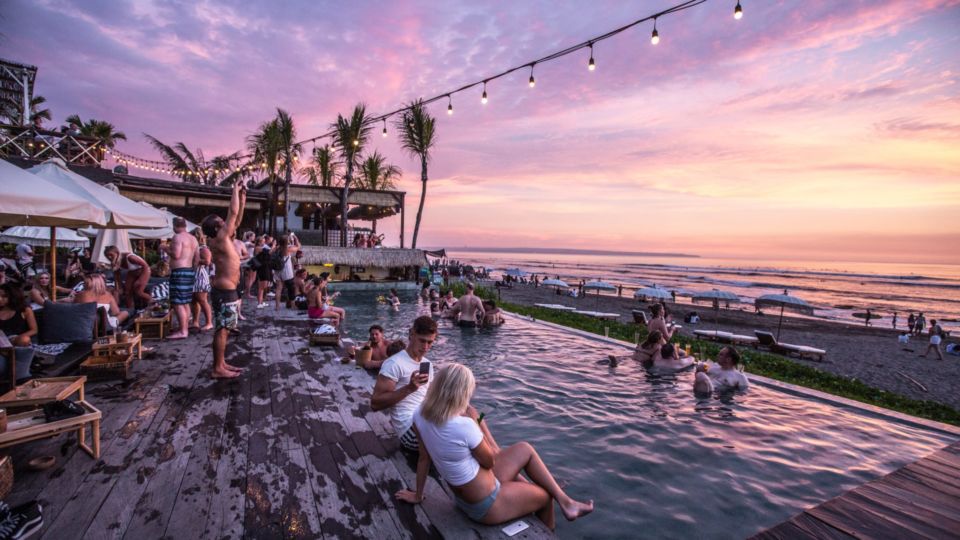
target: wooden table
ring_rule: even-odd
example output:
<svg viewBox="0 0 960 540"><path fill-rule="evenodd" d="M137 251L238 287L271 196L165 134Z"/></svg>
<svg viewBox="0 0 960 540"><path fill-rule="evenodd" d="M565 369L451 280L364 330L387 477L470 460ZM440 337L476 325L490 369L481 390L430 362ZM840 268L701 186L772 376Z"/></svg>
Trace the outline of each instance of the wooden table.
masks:
<svg viewBox="0 0 960 540"><path fill-rule="evenodd" d="M0 332L0 354L7 357L8 365L8 372L10 376L10 388L16 388L16 353L13 345L2 330Z"/></svg>
<svg viewBox="0 0 960 540"><path fill-rule="evenodd" d="M155 328L157 337L149 336L145 339L164 339L166 334L167 327L172 321L171 313L169 310L164 317L154 317L143 315L135 319L135 333L143 336L142 328Z"/></svg>
<svg viewBox="0 0 960 540"><path fill-rule="evenodd" d="M36 407L52 401L61 401L77 392L80 401L84 401L84 385L87 380L86 376L61 377L34 379L27 382L0 396L0 407Z"/></svg>
<svg viewBox="0 0 960 540"><path fill-rule="evenodd" d="M79 447L95 459L100 459L100 424L102 415L100 411L82 399L77 403L85 409L85 414L61 420L46 423L43 411L39 409L9 416L7 431L0 435L0 449L40 439L52 437L65 432L76 431ZM86 444L86 429L89 424L93 446Z"/></svg>
<svg viewBox="0 0 960 540"><path fill-rule="evenodd" d="M132 355L135 351L138 359L142 359L142 335L138 333L132 335L124 342L115 341L106 343L95 342L92 347L93 356L97 357L108 356L123 356Z"/></svg>

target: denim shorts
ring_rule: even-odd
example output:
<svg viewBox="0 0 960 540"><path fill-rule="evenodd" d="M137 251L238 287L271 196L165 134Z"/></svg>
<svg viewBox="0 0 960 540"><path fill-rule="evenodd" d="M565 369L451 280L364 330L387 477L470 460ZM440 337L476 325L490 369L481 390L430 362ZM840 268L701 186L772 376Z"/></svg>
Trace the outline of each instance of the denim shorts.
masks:
<svg viewBox="0 0 960 540"><path fill-rule="evenodd" d="M495 488L487 497L475 503L468 503L455 496L455 504L472 520L479 522L485 517L494 503L500 491L501 485L498 479L495 479Z"/></svg>

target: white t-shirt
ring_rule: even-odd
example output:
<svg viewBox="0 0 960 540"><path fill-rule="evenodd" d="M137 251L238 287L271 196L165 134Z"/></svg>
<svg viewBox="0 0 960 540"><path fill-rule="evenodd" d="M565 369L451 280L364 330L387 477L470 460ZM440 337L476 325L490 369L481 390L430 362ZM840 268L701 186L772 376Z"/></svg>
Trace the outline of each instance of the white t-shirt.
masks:
<svg viewBox="0 0 960 540"><path fill-rule="evenodd" d="M295 275L290 255L286 255L283 260L283 267L279 274L279 280L286 281L292 279Z"/></svg>
<svg viewBox="0 0 960 540"><path fill-rule="evenodd" d="M16 252L17 262L21 264L25 264L30 263L33 259L32 249L29 245L25 244L19 244L16 248Z"/></svg>
<svg viewBox="0 0 960 540"><path fill-rule="evenodd" d="M414 414L413 419L419 432L420 437L440 475L452 486L462 486L474 479L481 466L470 452L483 441L483 434L476 421L465 416L456 416L440 426L426 420L420 414L419 408Z"/></svg>
<svg viewBox="0 0 960 540"><path fill-rule="evenodd" d="M417 391L409 395L392 407L390 411L391 423L399 436L403 434L411 427L413 420L413 414L420 406L426 394L429 384L429 382L419 387ZM396 389L409 384L411 375L419 371L419 362L415 362L404 349L387 359L380 368L379 374L391 380L396 382ZM434 370L431 362L430 366L429 379L433 379ZM422 361L428 361L424 357Z"/></svg>

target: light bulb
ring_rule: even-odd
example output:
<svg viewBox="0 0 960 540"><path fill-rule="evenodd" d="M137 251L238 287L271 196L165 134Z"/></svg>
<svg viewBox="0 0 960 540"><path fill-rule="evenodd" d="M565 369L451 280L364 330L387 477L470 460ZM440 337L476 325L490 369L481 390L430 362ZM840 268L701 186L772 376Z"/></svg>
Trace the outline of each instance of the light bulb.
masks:
<svg viewBox="0 0 960 540"><path fill-rule="evenodd" d="M737 21L743 17L743 11L740 3L739 0L738 0L734 12L734 17Z"/></svg>
<svg viewBox="0 0 960 540"><path fill-rule="evenodd" d="M593 46L594 45L590 44L590 55L588 65L588 69L589 71L593 71L597 68L596 67L593 55Z"/></svg>
<svg viewBox="0 0 960 540"><path fill-rule="evenodd" d="M447 113L448 115L452 115L454 111L453 108L452 103L452 99L448 105Z"/></svg>
<svg viewBox="0 0 960 540"><path fill-rule="evenodd" d="M356 139L355 138L352 142L353 146L357 146L359 145L359 141Z"/></svg>
<svg viewBox="0 0 960 540"><path fill-rule="evenodd" d="M652 34L651 38L651 42L653 45L657 45L660 41L659 33L658 32L656 28L654 28Z"/></svg>
<svg viewBox="0 0 960 540"><path fill-rule="evenodd" d="M382 136L385 138L388 136L386 124L386 120L384 117L383 122Z"/></svg>
<svg viewBox="0 0 960 540"><path fill-rule="evenodd" d="M536 83L535 82L534 76L531 74L529 78L529 86L530 88L534 88Z"/></svg>
<svg viewBox="0 0 960 540"><path fill-rule="evenodd" d="M487 104L488 100L488 98L486 88L486 82L484 82L484 87L482 95L481 102L483 104Z"/></svg>

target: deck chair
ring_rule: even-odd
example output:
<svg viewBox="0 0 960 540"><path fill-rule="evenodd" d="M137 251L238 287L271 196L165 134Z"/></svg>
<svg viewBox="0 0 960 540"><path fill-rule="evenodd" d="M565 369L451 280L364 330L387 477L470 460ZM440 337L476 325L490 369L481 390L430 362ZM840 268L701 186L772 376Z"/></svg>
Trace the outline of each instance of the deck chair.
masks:
<svg viewBox="0 0 960 540"><path fill-rule="evenodd" d="M633 317L634 323L640 326L647 326L649 322L648 318L645 312L641 310L631 310L632 315Z"/></svg>
<svg viewBox="0 0 960 540"><path fill-rule="evenodd" d="M807 346L782 343L778 342L776 338L772 333L764 331L754 331L760 346L768 349L772 352L787 356L794 355L800 358L808 358L821 361L826 354L825 350Z"/></svg>

